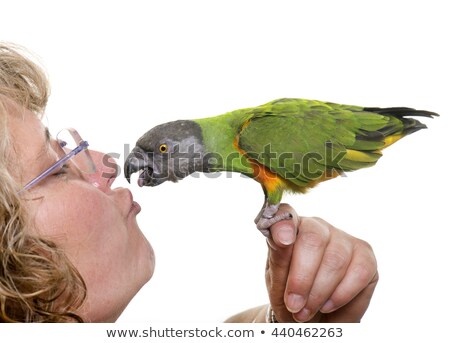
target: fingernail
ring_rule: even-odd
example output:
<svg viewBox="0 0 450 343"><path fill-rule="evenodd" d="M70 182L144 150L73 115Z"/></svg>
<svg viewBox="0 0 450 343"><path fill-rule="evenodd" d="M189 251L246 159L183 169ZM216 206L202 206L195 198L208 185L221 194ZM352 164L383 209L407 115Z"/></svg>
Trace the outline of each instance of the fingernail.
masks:
<svg viewBox="0 0 450 343"><path fill-rule="evenodd" d="M290 293L288 296L286 306L288 310L292 313L296 313L300 311L303 307L305 303L305 302L304 298L300 295L294 293Z"/></svg>
<svg viewBox="0 0 450 343"><path fill-rule="evenodd" d="M324 313L331 312L334 308L335 306L332 300L330 299L325 302L325 303L322 307L320 311Z"/></svg>
<svg viewBox="0 0 450 343"><path fill-rule="evenodd" d="M280 242L285 245L290 245L294 242L295 238L293 230L288 228L281 228L277 233L277 237Z"/></svg>
<svg viewBox="0 0 450 343"><path fill-rule="evenodd" d="M294 318L296 321L303 322L307 321L310 317L311 313L309 309L305 308L298 313L294 314Z"/></svg>

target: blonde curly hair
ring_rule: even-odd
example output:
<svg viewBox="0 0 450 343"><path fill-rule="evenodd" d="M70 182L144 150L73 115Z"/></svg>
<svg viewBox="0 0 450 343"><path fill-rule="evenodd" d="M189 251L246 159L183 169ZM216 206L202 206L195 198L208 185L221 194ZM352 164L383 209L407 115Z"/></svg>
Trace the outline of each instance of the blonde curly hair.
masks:
<svg viewBox="0 0 450 343"><path fill-rule="evenodd" d="M31 221L17 192L19 186L11 175L11 162L15 159L8 130L8 114L6 110L5 99L10 100L34 112L37 116L41 116L45 108L49 94L48 81L42 69L28 57L25 50L17 46L0 42L0 205L0 322L64 322L83 321L76 313L86 298L86 286L81 276L62 250L53 242L36 235L31 228Z"/></svg>

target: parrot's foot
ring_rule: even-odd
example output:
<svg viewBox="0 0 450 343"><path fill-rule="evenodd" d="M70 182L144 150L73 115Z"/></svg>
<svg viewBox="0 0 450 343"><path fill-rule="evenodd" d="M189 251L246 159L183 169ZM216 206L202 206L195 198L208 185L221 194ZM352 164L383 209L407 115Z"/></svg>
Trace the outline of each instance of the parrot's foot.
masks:
<svg viewBox="0 0 450 343"><path fill-rule="evenodd" d="M270 227L276 223L280 221L288 219L292 219L292 215L288 212L284 212L278 213L279 204L274 205L263 206L263 208L256 218L255 221L257 228L265 237L269 238L271 234L270 233Z"/></svg>

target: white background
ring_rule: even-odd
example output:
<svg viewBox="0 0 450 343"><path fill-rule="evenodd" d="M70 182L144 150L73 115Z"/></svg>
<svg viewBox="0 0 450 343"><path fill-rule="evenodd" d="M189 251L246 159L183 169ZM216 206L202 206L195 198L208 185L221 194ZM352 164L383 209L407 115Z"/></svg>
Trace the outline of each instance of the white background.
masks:
<svg viewBox="0 0 450 343"><path fill-rule="evenodd" d="M450 283L448 278L450 257L448 242L450 226L447 217L449 190L448 134L449 126L449 31L448 8L444 1L164 1L19 1L1 3L0 40L21 44L36 54L46 69L52 85L52 93L47 111L50 129L54 134L60 127L75 126L96 150L119 153L118 165L123 166L124 144L133 146L138 137L153 126L171 120L207 117L243 107L256 106L280 97L300 97L364 106L406 106L438 112L442 116L434 120L424 119L429 128L409 136L388 149L376 166L320 185L305 196L284 197L301 214L319 216L351 234L366 240L372 245L378 259L380 282L363 322L388 330L395 327L399 338L436 336L448 316ZM129 186L121 176L116 184L130 188L143 209L138 218L141 227L156 251L157 265L154 277L135 298L120 318L119 322L218 322L235 313L267 302L264 278L266 242L253 225L253 219L262 205L263 195L258 183L240 177L211 179L204 176L197 178L188 178L177 184L166 183L159 187L139 189L135 181Z"/></svg>

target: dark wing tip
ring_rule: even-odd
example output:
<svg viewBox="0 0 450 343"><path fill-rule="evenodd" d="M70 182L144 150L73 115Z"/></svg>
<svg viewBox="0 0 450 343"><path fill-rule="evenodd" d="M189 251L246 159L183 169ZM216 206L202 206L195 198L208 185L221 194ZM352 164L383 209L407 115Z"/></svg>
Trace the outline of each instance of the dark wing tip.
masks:
<svg viewBox="0 0 450 343"><path fill-rule="evenodd" d="M419 116L431 118L435 117L439 117L439 114L430 111L422 110L416 110L412 108L404 107L395 107L385 108L371 107L363 108L363 111L376 113L384 115L391 115L399 117L410 116Z"/></svg>

